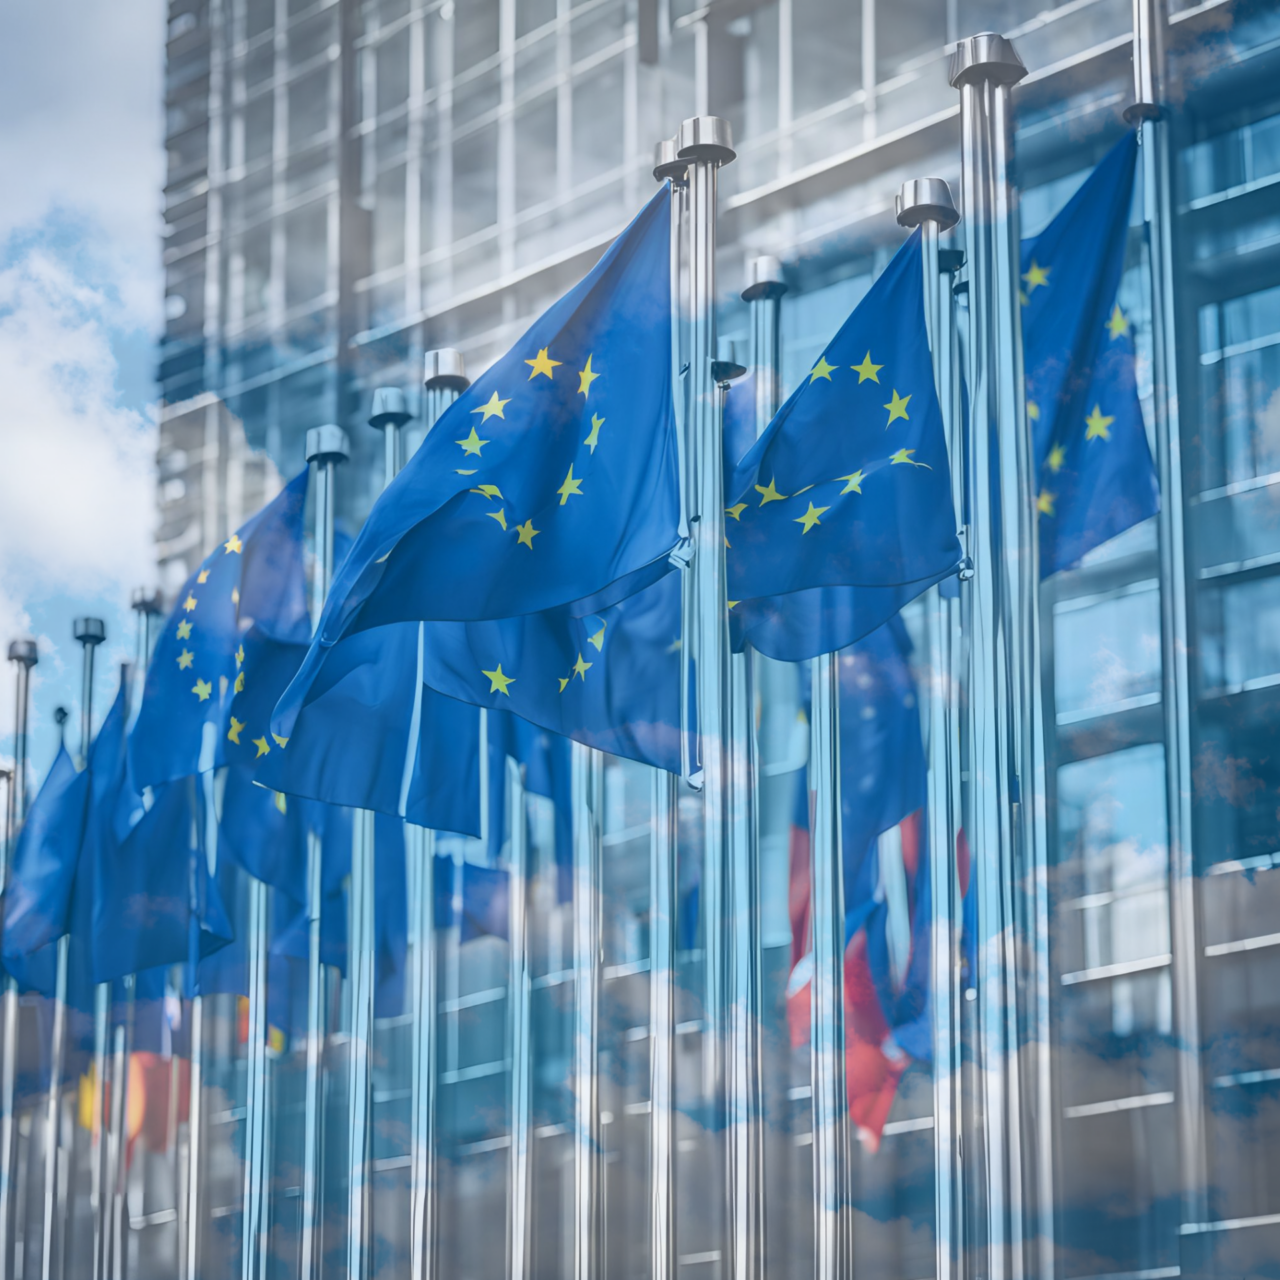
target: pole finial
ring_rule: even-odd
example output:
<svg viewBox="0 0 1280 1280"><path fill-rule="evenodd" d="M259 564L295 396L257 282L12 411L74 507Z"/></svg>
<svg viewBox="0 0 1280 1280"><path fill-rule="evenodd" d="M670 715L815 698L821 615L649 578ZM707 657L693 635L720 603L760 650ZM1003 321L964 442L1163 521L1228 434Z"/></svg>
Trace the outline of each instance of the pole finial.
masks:
<svg viewBox="0 0 1280 1280"><path fill-rule="evenodd" d="M350 455L350 446L345 432L336 424L326 424L308 430L305 442L305 453L306 461L320 463L346 461Z"/></svg>
<svg viewBox="0 0 1280 1280"><path fill-rule="evenodd" d="M131 609L136 612L151 616L157 615L162 612L163 598L160 590L143 587L138 587L133 590L131 597Z"/></svg>
<svg viewBox="0 0 1280 1280"><path fill-rule="evenodd" d="M82 617L74 620L73 625L73 637L81 644L87 646L95 646L104 642L106 635L105 623L102 619L91 617Z"/></svg>
<svg viewBox="0 0 1280 1280"><path fill-rule="evenodd" d="M952 87L958 88L965 84L988 81L1007 86L1018 83L1026 76L1027 70L1011 42L1004 36L989 31L961 39L951 57L949 79Z"/></svg>
<svg viewBox="0 0 1280 1280"><path fill-rule="evenodd" d="M24 637L11 641L8 651L9 661L18 662L29 668L35 666L38 662L37 642L34 638Z"/></svg>
<svg viewBox="0 0 1280 1280"><path fill-rule="evenodd" d="M424 359L424 384L427 390L451 390L462 392L470 386L470 381L465 372L465 363L462 353L454 348L447 347L426 352Z"/></svg>
<svg viewBox="0 0 1280 1280"><path fill-rule="evenodd" d="M679 157L677 139L673 137L659 141L655 147L654 154L653 177L660 182L670 179L674 182L682 181L686 175L688 161Z"/></svg>
<svg viewBox="0 0 1280 1280"><path fill-rule="evenodd" d="M781 262L773 255L764 254L748 256L746 267L746 283L741 295L744 301L750 302L762 299L780 298L787 290Z"/></svg>
<svg viewBox="0 0 1280 1280"><path fill-rule="evenodd" d="M371 412L368 425L378 430L402 426L411 419L412 415L408 409L404 391L398 387L378 387L373 393Z"/></svg>
<svg viewBox="0 0 1280 1280"><path fill-rule="evenodd" d="M895 199L896 218L900 226L915 227L926 221L937 223L940 230L948 230L961 220L949 187L945 179L929 177L904 181Z"/></svg>
<svg viewBox="0 0 1280 1280"><path fill-rule="evenodd" d="M693 162L701 161L724 165L735 159L736 153L733 147L731 127L729 121L717 116L694 116L683 121L676 139L678 158Z"/></svg>

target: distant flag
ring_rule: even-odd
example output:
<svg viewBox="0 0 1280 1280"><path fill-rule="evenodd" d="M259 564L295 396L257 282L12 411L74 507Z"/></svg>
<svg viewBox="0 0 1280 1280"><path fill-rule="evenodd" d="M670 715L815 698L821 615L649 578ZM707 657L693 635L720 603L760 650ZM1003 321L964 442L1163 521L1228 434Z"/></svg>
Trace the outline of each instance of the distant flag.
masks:
<svg viewBox="0 0 1280 1280"><path fill-rule="evenodd" d="M745 641L768 656L795 661L840 649L868 634L932 584L956 572L960 559L946 445L925 327L920 232L906 242L736 469L726 499L728 593L737 644Z"/></svg>
<svg viewBox="0 0 1280 1280"><path fill-rule="evenodd" d="M130 769L138 789L189 776L223 761L226 709L243 678L240 640L252 621L275 640L305 643L309 634L303 556L303 515L308 477L305 470L292 480L278 496L213 551L185 584L157 644L147 671L142 703L129 742ZM206 753L206 724L213 735L213 758Z"/></svg>
<svg viewBox="0 0 1280 1280"><path fill-rule="evenodd" d="M680 511L676 428L670 375L669 188L661 189L585 278L538 319L516 345L453 403L377 503L336 575L314 643L295 681L278 705L271 729L288 740L312 689L352 633L398 621L503 619L563 607L599 594L596 609L633 591L666 569L666 556L677 540Z"/></svg>
<svg viewBox="0 0 1280 1280"><path fill-rule="evenodd" d="M1023 328L1027 407L1036 446L1041 573L1043 577L1078 563L1084 554L1159 510L1158 487L1137 392L1132 324L1119 305L1118 291L1124 264L1137 153L1137 135L1131 131L1111 150L1046 230L1022 245Z"/></svg>

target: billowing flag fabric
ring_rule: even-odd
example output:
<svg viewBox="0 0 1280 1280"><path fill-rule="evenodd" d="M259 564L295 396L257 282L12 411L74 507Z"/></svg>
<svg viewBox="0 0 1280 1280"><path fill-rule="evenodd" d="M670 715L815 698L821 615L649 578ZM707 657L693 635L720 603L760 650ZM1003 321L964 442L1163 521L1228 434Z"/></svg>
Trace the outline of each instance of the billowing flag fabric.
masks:
<svg viewBox="0 0 1280 1280"><path fill-rule="evenodd" d="M64 747L60 747L56 759L31 805L15 845L4 902L4 960L21 961L65 932L74 875L83 834L90 777L88 769L79 772Z"/></svg>
<svg viewBox="0 0 1280 1280"><path fill-rule="evenodd" d="M677 540L680 509L677 441L670 373L669 188L661 189L583 280L539 318L513 348L456 400L377 503L336 575L314 643L294 683L277 709L273 730L286 738L333 645L355 630L401 621L503 618L561 607L619 585L616 599L658 569Z"/></svg>
<svg viewBox="0 0 1280 1280"><path fill-rule="evenodd" d="M1060 213L1039 236L1022 244L1023 327L1027 409L1032 425L1037 460L1041 575L1046 576L1077 563L1087 552L1159 510L1158 488L1136 387L1134 345L1129 318L1121 310L1117 296L1124 264L1137 153L1137 135L1130 132L1111 150Z"/></svg>
<svg viewBox="0 0 1280 1280"><path fill-rule="evenodd" d="M461 895L460 942L464 943L482 935L509 938L509 908L510 874L506 868L484 866L464 861L461 870Z"/></svg>
<svg viewBox="0 0 1280 1280"><path fill-rule="evenodd" d="M223 725L227 704L241 673L237 658L242 632L253 622L274 639L305 643L309 633L303 560L303 515L308 477L304 470L277 497L212 552L181 589L176 606L160 636L147 672L142 704L129 743L129 760L135 786L139 789L193 774L222 762ZM202 760L207 724L213 727L216 738L214 758Z"/></svg>
<svg viewBox="0 0 1280 1280"><path fill-rule="evenodd" d="M792 660L838 649L869 633L930 585L955 572L960 561L947 452L924 321L920 234L918 230L902 247L735 471L727 499L727 574L737 642L745 641L770 656ZM855 597L838 607L830 592L813 594L819 588L853 588Z"/></svg>
<svg viewBox="0 0 1280 1280"><path fill-rule="evenodd" d="M495 621L464 623L428 623L424 627L423 680L449 697L511 713L556 734L614 754L677 773L680 768L680 574L673 570L625 599L580 618L564 610Z"/></svg>

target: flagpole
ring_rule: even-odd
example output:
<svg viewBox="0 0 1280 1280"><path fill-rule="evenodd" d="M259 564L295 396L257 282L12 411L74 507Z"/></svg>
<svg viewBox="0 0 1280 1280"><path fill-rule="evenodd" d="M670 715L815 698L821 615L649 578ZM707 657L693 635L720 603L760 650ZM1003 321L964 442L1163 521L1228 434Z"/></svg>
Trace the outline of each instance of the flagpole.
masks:
<svg viewBox="0 0 1280 1280"><path fill-rule="evenodd" d="M437 947L434 906L434 833L410 824L406 832L420 848L419 869L413 906L416 920L414 993L416 1002L411 1109L413 1136L411 1179L411 1275L414 1280L435 1280L437 1265L438 1210L435 1161L436 1141L436 1101L438 1052L436 1030L438 996ZM449 347L425 353L423 419L428 432L461 391L469 385L461 353Z"/></svg>
<svg viewBox="0 0 1280 1280"><path fill-rule="evenodd" d="M1199 1008L1191 769L1191 705L1183 482L1177 384L1177 341L1172 226L1171 125L1166 107L1165 64L1166 15L1150 0L1134 0L1134 103L1126 109L1124 118L1140 128L1145 221L1147 225L1152 307L1153 394L1160 501L1157 517L1162 611L1162 698L1173 964L1172 979L1177 1040L1177 1090L1183 1223L1209 1221L1207 1158Z"/></svg>
<svg viewBox="0 0 1280 1280"><path fill-rule="evenodd" d="M650 878L650 1243L652 1280L675 1280L677 1268L676 1220L675 1056L678 889L677 864L677 776L654 768L653 779ZM688 194L687 162L676 157L676 139L665 139L655 146L654 179L671 182L670 281L673 375L672 389L679 424L683 425L680 284L681 241ZM688 777L688 734L684 723L688 706L688 610L682 607L681 702L681 768ZM689 474L687 444L682 440L682 505L687 507ZM682 566L682 600L689 600L692 574Z"/></svg>
<svg viewBox="0 0 1280 1280"><path fill-rule="evenodd" d="M959 888L954 858L956 846L955 796L959 786L958 734L952 601L935 587L926 602L929 649L928 716L928 848L932 908L931 937L935 1200L935 1273L938 1280L957 1280L963 1257L961 1178L959 1136L961 1060L960 1054L958 942ZM950 447L953 474L962 473L953 419L952 304L950 271L939 268L939 233L956 225L959 219L948 185L941 179L924 178L904 183L896 201L899 225L921 228L925 311L937 392Z"/></svg>
<svg viewBox="0 0 1280 1280"><path fill-rule="evenodd" d="M573 936L575 987L573 1054L575 1104L572 1280L603 1280L603 1175L598 1068L599 1015L602 957L602 842L603 758L597 750L572 742L573 867Z"/></svg>
<svg viewBox="0 0 1280 1280"><path fill-rule="evenodd" d="M507 810L511 835L509 863L509 999L511 1003L511 1161L509 1186L510 1280L523 1280L532 1273L531 1186L532 1092L530 971L528 921L528 890L530 871L525 785L521 766L509 756L506 761Z"/></svg>
<svg viewBox="0 0 1280 1280"><path fill-rule="evenodd" d="M16 1092L19 1010L17 982L6 974L3 984L3 1048L0 1060L0 1271L10 1275L14 1259L14 1248L17 1225L15 1212L17 1136ZM11 642L8 652L9 660L17 664L17 694L15 702L15 762L9 788L5 846L0 871L0 887L8 888L17 833L25 816L30 673L38 661L36 641L24 638Z"/></svg>
<svg viewBox="0 0 1280 1280"><path fill-rule="evenodd" d="M999 1280L1053 1267L1052 1106L1049 1067L1049 1006L1046 819L1039 659L1038 536L1032 451L1022 380L1018 221L1011 180L1012 138L1010 90L1027 72L1009 41L988 32L961 41L953 55L950 79L961 95L962 172L970 298L971 483L973 536L972 627L969 646L972 824L980 937L977 990L978 1065L982 1094L983 1159L986 1171L985 1240L989 1280ZM1019 954L1029 971L1019 983ZM1023 1059L1021 1028L1030 1041Z"/></svg>
<svg viewBox="0 0 1280 1280"><path fill-rule="evenodd" d="M184 1280L198 1280L200 1253L200 1225L201 1196L200 1177L203 1155L202 1059L203 1055L203 997L196 992L190 1001L188 1134L185 1184L183 1202L184 1211L181 1219L183 1252L180 1261Z"/></svg>
<svg viewBox="0 0 1280 1280"><path fill-rule="evenodd" d="M324 974L321 956L321 915L323 896L323 871L320 839L309 832L307 853L308 985L301 1221L301 1280L319 1280L321 1245L321 1193L323 1153L323 1110L322 1075L325 1026L324 1007ZM334 571L334 490L337 464L351 456L346 434L337 425L327 424L307 431L305 451L307 463L314 463L315 557L312 610L313 624L317 628Z"/></svg>

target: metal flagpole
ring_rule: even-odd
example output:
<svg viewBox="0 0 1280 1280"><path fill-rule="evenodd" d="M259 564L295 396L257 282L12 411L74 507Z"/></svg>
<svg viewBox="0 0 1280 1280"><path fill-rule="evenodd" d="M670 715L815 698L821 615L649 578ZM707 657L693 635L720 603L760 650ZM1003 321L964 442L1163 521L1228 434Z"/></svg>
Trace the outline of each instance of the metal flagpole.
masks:
<svg viewBox="0 0 1280 1280"><path fill-rule="evenodd" d="M677 156L689 163L689 396L686 426L687 452L693 464L695 489L691 514L693 545L693 618L690 630L697 667L697 750L703 785L704 1018L703 1067L705 1100L712 1116L721 1111L724 1079L721 1037L725 1034L724 1002L729 974L725 932L726 863L729 852L729 785L727 751L732 724L729 712L729 645L724 547L722 394L716 376L715 265L718 168L735 158L728 121L710 115L685 119L677 136ZM731 1208L732 1177L725 1186L725 1209ZM725 1242L732 1249L732 1230Z"/></svg>
<svg viewBox="0 0 1280 1280"><path fill-rule="evenodd" d="M574 1147L573 1247L572 1280L600 1280L603 1275L602 1191L603 1177L598 1069L599 1011L602 959L602 843L603 761L600 752L573 741L572 750L573 863L573 935L575 987L573 1055L575 1102Z"/></svg>
<svg viewBox="0 0 1280 1280"><path fill-rule="evenodd" d="M524 780L521 766L509 756L506 761L506 809L510 820L509 893L509 999L511 1006L511 1161L509 1186L510 1280L524 1280L532 1271L531 1191L532 1083L531 997L528 916L528 891L530 868Z"/></svg>
<svg viewBox="0 0 1280 1280"><path fill-rule="evenodd" d="M1047 886L1043 734L1039 665L1038 536L1032 449L1023 394L1017 212L1010 177L1013 141L1009 89L1027 73L1011 44L999 35L981 34L959 42L949 77L961 94L962 171L969 270L973 560L969 729L973 746L972 847L983 852L976 864L979 920L978 1045L986 1183L985 1230L990 1280L1053 1268L1053 1233ZM1019 1017L1018 954L1027 956L1026 1001ZM1028 1041L1023 1062L1022 1029Z"/></svg>
<svg viewBox="0 0 1280 1280"><path fill-rule="evenodd" d="M308 992L305 1081L304 1086L304 1145L301 1206L301 1280L319 1280L321 1246L321 1186L323 1167L323 1107L322 1072L325 1026L324 972L321 956L321 916L323 889L321 842L314 833L309 833L307 860L308 960ZM334 569L334 492L336 465L350 457L348 438L339 426L328 424L308 430L304 452L308 463L314 463L315 567L313 582L313 626L318 627Z"/></svg>
<svg viewBox="0 0 1280 1280"><path fill-rule="evenodd" d="M1171 127L1166 107L1165 64L1166 12L1150 0L1134 0L1134 103L1125 110L1125 119L1140 126L1144 211L1148 240L1152 309L1153 389L1160 498L1157 520L1161 587L1162 679L1173 967L1172 978L1178 1051L1178 1111L1183 1223L1209 1221L1207 1153L1199 1009L1191 771L1191 706L1183 483L1177 385L1177 344L1172 233Z"/></svg>
<svg viewBox="0 0 1280 1280"><path fill-rule="evenodd" d="M958 950L959 888L954 857L956 846L956 794L959 788L958 710L952 648L954 603L935 588L926 599L929 653L928 716L928 828L932 918L931 981L932 997L935 1200L935 1267L937 1280L958 1280L963 1257L961 1179L959 1140L961 1063ZM960 220L948 186L942 179L926 178L905 182L897 198L897 220L902 226L922 228L925 313L936 387L950 446L955 450L951 349L951 272L940 270L938 237ZM952 452L953 474L961 470L960 458Z"/></svg>
<svg viewBox="0 0 1280 1280"><path fill-rule="evenodd" d="M677 776L655 768L653 778L650 878L650 1247L653 1280L675 1280L677 1265L676 1238L676 1205L675 1064L678 888L677 867L677 808L678 780ZM673 381L672 386L678 423L683 427L684 413L681 348L682 310L680 301L682 232L688 193L687 162L678 158L675 138L657 143L653 174L658 181L672 181L670 240ZM689 610L682 607L681 703L682 765L687 765L688 734L682 721L688 706L687 670L690 657L687 646ZM683 498L687 506L689 472L687 442L681 440ZM686 565L678 570L682 576L682 601L689 601L692 576Z"/></svg>
<svg viewBox="0 0 1280 1280"><path fill-rule="evenodd" d="M434 899L434 833L409 824L406 834L406 854L417 852L419 869L412 907L416 924L414 947L414 994L415 998L411 1111L413 1132L411 1180L411 1274L414 1280L434 1280L437 1272L436 1244L438 1221L435 1157L436 1139L437 1039L437 944ZM449 347L425 353L424 420L428 432L461 391L469 385L461 353Z"/></svg>
<svg viewBox="0 0 1280 1280"><path fill-rule="evenodd" d="M268 1166L268 1137L271 1111L270 1062L267 1051L267 1027L270 888L264 883L250 876L247 887L246 954L246 980L248 1006L245 1133L241 1280L264 1280L267 1266L269 1233Z"/></svg>
<svg viewBox="0 0 1280 1280"><path fill-rule="evenodd" d="M14 1262L17 1146L16 1090L19 1013L17 982L6 974L3 983L3 1046L0 1058L0 1271L10 1274ZM15 707L15 761L8 794L6 838L0 870L0 886L8 887L15 839L26 812L28 726L30 671L38 661L36 641L24 638L11 642L8 652L9 660L17 664L17 685Z"/></svg>
<svg viewBox="0 0 1280 1280"><path fill-rule="evenodd" d="M183 1280L198 1280L201 1238L199 1229L201 1205L200 1175L203 1156L202 1060L203 1056L203 998L197 993L190 1000L188 1138L187 1143L186 1178L181 1205L182 1247L180 1263Z"/></svg>

